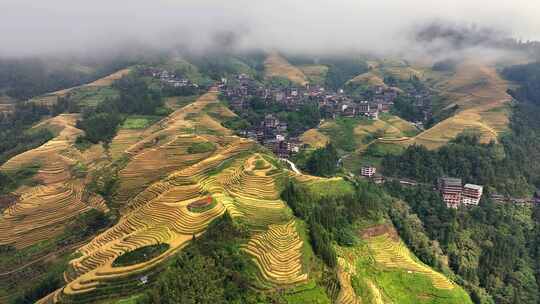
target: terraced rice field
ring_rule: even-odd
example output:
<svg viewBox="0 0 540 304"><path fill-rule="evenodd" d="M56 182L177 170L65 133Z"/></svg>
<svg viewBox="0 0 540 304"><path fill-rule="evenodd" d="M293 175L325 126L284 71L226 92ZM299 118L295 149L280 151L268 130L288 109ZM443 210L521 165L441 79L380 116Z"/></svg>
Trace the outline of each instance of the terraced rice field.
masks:
<svg viewBox="0 0 540 304"><path fill-rule="evenodd" d="M380 76L373 72L368 72L359 75L353 78L346 83L349 84L358 84L372 86L380 86L386 88L388 87Z"/></svg>
<svg viewBox="0 0 540 304"><path fill-rule="evenodd" d="M42 105L46 105L50 106L56 104L58 97L64 96L74 90L79 88L92 87L104 87L112 85L113 82L129 74L132 69L126 68L113 73L90 83L79 86L68 88L45 94L41 96L33 98L29 100L30 102Z"/></svg>
<svg viewBox="0 0 540 304"><path fill-rule="evenodd" d="M80 257L72 260L65 274L66 286L43 299L40 303L71 302L93 302L112 293L125 292L138 286L138 279L144 275L152 276L171 255L180 250L195 236L203 234L210 222L227 211L238 221L245 223L254 233L243 248L260 270L260 279L264 286L290 286L308 280L302 265L302 241L298 233L292 212L280 198L279 180L289 174L296 175L276 167L266 155L250 152L255 146L254 142L231 135L214 126L220 123L203 111L210 105L217 103L217 92L212 92L204 95L192 104L176 111L166 118L140 133L141 140L121 144L119 137L127 134L117 136L115 155L123 154L129 158L127 166L119 172L121 182L117 200L125 202L120 211L121 217L117 224L100 234L78 250ZM141 263L125 267L112 267L112 262L127 251L158 243L166 243L171 247L159 256ZM190 212L187 206L210 196L217 202L211 209L198 213ZM193 143L212 142L217 149L204 153L192 154L186 152ZM207 128L204 132L193 132L203 122Z"/></svg>
<svg viewBox="0 0 540 304"><path fill-rule="evenodd" d="M233 216L239 217L253 228L265 231L270 224L284 224L289 222L292 217L291 213L284 202L279 197L280 193L276 185L276 179L284 173L267 163L268 167L264 169L256 169L255 163L258 161L267 162L259 155L257 154L242 163L238 162L232 165L216 178L223 186L226 192L232 199L228 207Z"/></svg>
<svg viewBox="0 0 540 304"><path fill-rule="evenodd" d="M453 103L459 106L459 113L443 121L418 135L406 144L416 143L424 145L429 148L437 148L443 145L465 130L473 129L481 133L481 141L486 143L492 140L497 141L499 136L508 129L509 115L508 106L511 98L506 92L509 84L501 78L489 63L477 63L467 62L459 66L454 76L445 82L439 83L436 89Z"/></svg>
<svg viewBox="0 0 540 304"><path fill-rule="evenodd" d="M309 65L305 65L299 66L299 68L309 80L310 83L315 84L324 85L326 78L327 73L329 68L325 65L321 65L311 64Z"/></svg>
<svg viewBox="0 0 540 304"><path fill-rule="evenodd" d="M0 114L3 113L10 113L15 109L14 104L2 103L0 101Z"/></svg>
<svg viewBox="0 0 540 304"><path fill-rule="evenodd" d="M322 133L317 129L309 129L301 135L300 139L302 143L307 144L312 147L314 148L318 148L323 147L329 142L329 140L328 136Z"/></svg>
<svg viewBox="0 0 540 304"><path fill-rule="evenodd" d="M353 133L361 139L367 136L376 134L381 137L388 138L398 138L403 136L402 131L393 125L382 120L376 120L372 121L368 121L367 123L361 123L356 126Z"/></svg>
<svg viewBox="0 0 540 304"><path fill-rule="evenodd" d="M140 275L150 272L173 253L181 249L193 236L203 233L209 223L227 210L236 218L244 221L257 231L244 248L261 270L262 279L272 284L289 285L305 281L308 276L302 271L301 256L302 244L289 211L284 203L279 200L279 192L276 188L275 181L277 171L269 162L261 167L262 156L256 155L246 159L241 154L252 146L252 142L239 139L223 149L219 149L213 154L196 163L175 171L166 178L151 185L128 202L127 206L122 212L123 216L119 223L107 231L98 236L79 250L83 256L70 262L70 268L65 275L68 284L56 297L62 299L73 299L90 294L99 288L117 280L135 280ZM156 243L167 243L171 248L155 259L136 265L125 267L111 267L113 260L125 252ZM215 207L202 213L192 213L186 208L189 204L207 198L210 194L217 202ZM230 166L215 174L215 168L227 162L232 162Z"/></svg>
<svg viewBox="0 0 540 304"><path fill-rule="evenodd" d="M123 155L127 149L138 142L143 139L142 130L132 129L121 129L113 139L110 144L109 150L111 155L113 159L117 159Z"/></svg>
<svg viewBox="0 0 540 304"><path fill-rule="evenodd" d="M386 75L390 75L399 79L405 80L409 80L411 77L415 76L419 78L423 77L422 71L416 69L412 67L406 66L385 66L382 68L382 72Z"/></svg>
<svg viewBox="0 0 540 304"><path fill-rule="evenodd" d="M260 231L252 236L249 242L245 245L244 250L249 254L253 256L253 260L260 270L260 274L265 281L279 285L293 285L307 280L307 275L302 269L301 255L302 251L302 242L297 231L296 226L290 211L284 202L279 199L279 193L274 180L282 173L259 154L255 154L243 163L234 165L227 169L218 178L227 193L232 199L228 207L232 215L244 221L256 231Z"/></svg>
<svg viewBox="0 0 540 304"><path fill-rule="evenodd" d="M126 201L133 196L155 181L180 168L194 164L210 156L212 152L193 154L188 153L188 149L193 143L210 142L218 144L225 152L236 143L244 144L243 140L233 136L216 136L212 134L230 134L229 130L222 127L220 123L202 111L208 104L217 104L217 93L209 93L202 96L195 102L174 112L168 117L160 121L146 130L123 130L112 140L111 151L113 158L122 155L127 155L130 159L128 165L119 172L120 184L117 200ZM194 119L186 119L194 115Z"/></svg>
<svg viewBox="0 0 540 304"><path fill-rule="evenodd" d="M9 172L35 164L40 164L40 168L33 179L42 185L32 187L24 186L16 191L21 197L17 203L4 211L0 220L0 244L13 244L18 248L24 248L44 240L48 240L63 231L63 224L75 216L92 208L108 211L101 197L92 195L83 195L85 191L84 181L76 178L72 175L71 168L77 164L89 164L102 156L101 149L91 149L83 154L72 146L76 137L83 132L74 127L78 116L73 114L63 114L38 124L33 128L48 128L58 135L40 147L20 154L12 158L2 165L0 170Z"/></svg>
<svg viewBox="0 0 540 304"><path fill-rule="evenodd" d="M308 277L306 273L302 270L301 255L302 242L296 230L294 219L287 224L277 225L270 225L267 231L254 235L243 249L254 257L253 260L260 270L265 280L274 284L285 285L291 285L306 281Z"/></svg>
<svg viewBox="0 0 540 304"><path fill-rule="evenodd" d="M131 69L127 68L126 68L99 79L86 85L87 86L110 86L113 82L122 78L128 75L131 71Z"/></svg>
<svg viewBox="0 0 540 304"><path fill-rule="evenodd" d="M68 282L61 295L70 299L92 292L101 285L111 284L119 280L136 280L137 276L152 271L162 261L187 244L193 236L201 234L212 220L224 213L226 209L227 199L221 186L213 179L209 178L208 173L219 164L238 155L250 147L252 143L238 139L239 141L194 164L186 166L172 173L166 178L149 186L129 201L118 224L95 238L91 242L80 249L81 257L70 262L70 269L64 274ZM158 243L166 243L170 245L170 249L152 260L135 265L124 267L112 267L112 262L119 256L126 252L141 247ZM187 207L191 203L198 201L207 197L210 192L217 202L214 208L201 213L190 212Z"/></svg>
<svg viewBox="0 0 540 304"><path fill-rule="evenodd" d="M15 246L20 249L51 238L63 232L63 224L75 216L92 208L99 209L103 211L108 211L103 199L98 196L83 196L84 190L82 183L78 182L73 182L65 183L61 182L43 186L39 186L28 189L22 193L19 201L5 210L0 218L0 244L10 244Z"/></svg>
<svg viewBox="0 0 540 304"><path fill-rule="evenodd" d="M78 118L78 114L63 114L38 124L33 128L48 128L57 134L57 136L38 148L24 152L10 159L0 167L1 171L15 171L22 167L37 163L41 164L42 166L37 178L46 184L66 180L70 177L68 172L65 171L67 167L76 163L73 155L77 153L73 147L73 144L77 136L84 133L75 127L76 122Z"/></svg>
<svg viewBox="0 0 540 304"><path fill-rule="evenodd" d="M278 285L290 285L305 281L307 277L302 268L301 257L303 243L299 236L290 210L279 197L279 191L276 181L288 173L271 164L264 155L244 153L255 147L252 141L229 135L217 135L205 133L193 134L198 124L213 118L206 114L200 114L208 105L217 102L217 93L210 93L203 96L193 104L180 109L144 132L144 138L125 149L124 154L129 156L130 162L119 174L121 178L120 194L129 192L118 223L78 250L81 256L71 261L65 274L66 286L44 299L43 303L63 301L94 301L97 295L121 286L134 286L141 275L150 274L157 269L162 262L182 248L196 235L203 233L210 222L227 211L236 219L249 225L255 233L244 248L259 267L261 280ZM125 267L112 267L112 262L125 252L156 243L166 243L171 247L158 257L142 263ZM190 212L186 206L209 196L216 200L215 207L200 213ZM209 141L217 145L214 151L191 155L186 151L193 143ZM160 176L155 175L155 182L144 178L153 174L151 170L160 172Z"/></svg>
<svg viewBox="0 0 540 304"><path fill-rule="evenodd" d="M338 278L341 288L336 301L339 304L359 304L363 302L357 297L355 292L351 284L351 275L355 275L355 268L354 264L352 265L346 260L342 257L338 257Z"/></svg>
<svg viewBox="0 0 540 304"><path fill-rule="evenodd" d="M397 233L389 223L370 227L362 231L361 236L362 240L357 245L350 247L335 247L338 258L338 278L342 287L336 303L373 303L377 304L388 303L472 303L466 292L460 287L441 274L420 262L407 248L401 241Z"/></svg>
<svg viewBox="0 0 540 304"><path fill-rule="evenodd" d="M265 67L265 76L268 78L275 77L279 77L287 79L296 84L300 85L304 85L308 84L308 80L305 74L298 68L292 65L284 58L277 53L273 53L267 57L264 63Z"/></svg>
<svg viewBox="0 0 540 304"><path fill-rule="evenodd" d="M411 273L423 274L431 279L434 286L440 289L452 289L456 287L456 285L443 275L431 269L431 268L412 258L412 255L406 246L400 241L396 240L388 234L382 234L368 239L368 244L374 255L375 261L385 267L392 268L397 268L404 269Z"/></svg>

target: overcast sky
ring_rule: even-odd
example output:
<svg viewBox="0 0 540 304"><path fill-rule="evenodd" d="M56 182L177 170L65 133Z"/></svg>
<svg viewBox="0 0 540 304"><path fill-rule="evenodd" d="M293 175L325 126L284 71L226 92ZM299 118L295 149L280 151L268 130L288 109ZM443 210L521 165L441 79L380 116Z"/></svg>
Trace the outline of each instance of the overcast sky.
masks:
<svg viewBox="0 0 540 304"><path fill-rule="evenodd" d="M492 27L508 32L517 38L530 39L540 39L540 0L514 0L510 1L484 0L456 0L448 1L426 0L221 0L94 0L90 1L74 0L0 0L0 55L27 55L110 47L124 41L136 40L156 46L169 46L184 42L202 49L208 48L216 32L233 32L237 34L236 42L244 47L260 47L294 51L333 51L346 50L385 51L407 47L407 36L412 27L433 20L443 20L459 24L475 24Z"/></svg>

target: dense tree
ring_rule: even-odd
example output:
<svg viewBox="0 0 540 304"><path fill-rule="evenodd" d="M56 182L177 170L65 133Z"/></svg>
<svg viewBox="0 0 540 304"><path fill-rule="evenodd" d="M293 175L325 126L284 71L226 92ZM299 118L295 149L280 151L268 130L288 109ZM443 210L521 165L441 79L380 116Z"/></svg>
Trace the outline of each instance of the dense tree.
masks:
<svg viewBox="0 0 540 304"><path fill-rule="evenodd" d="M328 71L326 75L325 85L330 88L334 90L340 89L344 86L346 82L355 77L368 71L366 63L360 60L340 58L330 58L320 61L321 64L325 64L329 67Z"/></svg>
<svg viewBox="0 0 540 304"><path fill-rule="evenodd" d="M93 143L104 142L110 142L115 135L119 124L123 121L125 115L139 114L144 115L153 115L158 114L157 109L163 105L162 97L160 91L149 88L148 84L142 78L135 75L130 75L115 82L113 85L120 93L119 98L107 99L101 103L95 108L86 108L83 112L83 119L78 122L77 127L85 131L85 137L78 139L78 142L89 141Z"/></svg>
<svg viewBox="0 0 540 304"><path fill-rule="evenodd" d="M248 287L255 281L253 272L248 271L251 261L241 250L239 244L245 242L248 237L247 230L233 221L227 212L223 217L213 221L206 232L199 238L194 239L189 246L182 250L174 259L172 265L159 275L157 283L138 303L263 303L269 302L264 295Z"/></svg>
<svg viewBox="0 0 540 304"><path fill-rule="evenodd" d="M414 103L414 97L401 94L394 100L394 104L391 110L392 113L406 120L415 122L418 121L423 121L424 117L424 113L420 107L414 106L413 101Z"/></svg>
<svg viewBox="0 0 540 304"><path fill-rule="evenodd" d="M172 304L176 303L195 304L211 304L226 303L224 297L223 278L216 267L216 262L211 258L199 255L184 254L179 256L173 265L175 271L169 271L160 279L157 290L152 294L153 303Z"/></svg>
<svg viewBox="0 0 540 304"><path fill-rule="evenodd" d="M375 219L379 218L383 203L382 193L380 189L372 184L365 183L356 187L352 193L346 191L342 193L332 194L326 193L322 195L316 194L308 187L293 181L288 181L281 195L282 199L287 202L296 216L305 220L309 228L311 243L317 255L330 267L336 267L337 257L333 246L334 242L342 246L350 246L354 244L356 239L354 231L353 224L361 218L368 219Z"/></svg>
<svg viewBox="0 0 540 304"><path fill-rule="evenodd" d="M395 204L390 210L390 214L403 239L422 261L445 272L444 255L448 256L448 265L468 289L476 303L489 303L491 298L496 303L536 303L540 298L538 290L537 273L535 233L533 221L535 215L526 207L496 204L484 199L479 207L455 210L446 208L440 197L428 187L406 188L396 183L389 183L385 187L390 194L401 199L409 205L411 212L403 212L403 207L398 208ZM430 239L419 238L419 232L425 233ZM434 251L440 244L441 248Z"/></svg>
<svg viewBox="0 0 540 304"><path fill-rule="evenodd" d="M77 127L85 131L85 139L86 139L93 143L97 143L101 141L109 142L116 135L116 131L117 127L121 121L120 115L118 113L114 112L109 113L105 112L101 112L97 113L93 113L85 115L81 121L77 125Z"/></svg>
<svg viewBox="0 0 540 304"><path fill-rule="evenodd" d="M533 155L538 155L540 150L525 156L522 144L537 145L533 143L518 143L522 141L517 135L503 139L503 146L498 145L493 142L486 144L481 144L479 135L473 134L462 134L445 146L435 151L431 151L422 146L413 145L409 147L400 155L387 155L383 161L383 171L385 175L409 177L425 183L435 184L439 177L446 176L461 177L465 183L474 183L488 186L492 190L516 196L523 196L530 192L533 185L537 183L537 179L540 173L538 166L534 165L527 168L523 165L523 161L529 159L533 163Z"/></svg>
<svg viewBox="0 0 540 304"><path fill-rule="evenodd" d="M520 100L533 102L540 105L540 62L535 62L535 63L513 66L504 69L502 73L507 79L520 83L522 85L517 89L509 91L514 97Z"/></svg>
<svg viewBox="0 0 540 304"><path fill-rule="evenodd" d="M338 168L338 162L339 158L336 150L332 144L328 144L327 146L318 149L312 152L312 153L307 160L305 170L311 174L321 176L332 176L337 172Z"/></svg>
<svg viewBox="0 0 540 304"><path fill-rule="evenodd" d="M94 209L88 211L79 215L69 223L67 225L65 229L63 234L58 237L56 241L58 245L59 244L64 245L79 242L86 239L91 236L95 235L98 231L108 226L112 221L101 211Z"/></svg>
<svg viewBox="0 0 540 304"><path fill-rule="evenodd" d="M55 58L30 58L24 58L12 59L0 58L0 90L12 97L19 100L25 100L42 94L76 86L81 84L90 82L111 73L128 65L134 61L130 58L111 58L107 59L103 58L98 60L76 59L71 58L67 60ZM88 66L88 69L73 69L74 65L82 65Z"/></svg>

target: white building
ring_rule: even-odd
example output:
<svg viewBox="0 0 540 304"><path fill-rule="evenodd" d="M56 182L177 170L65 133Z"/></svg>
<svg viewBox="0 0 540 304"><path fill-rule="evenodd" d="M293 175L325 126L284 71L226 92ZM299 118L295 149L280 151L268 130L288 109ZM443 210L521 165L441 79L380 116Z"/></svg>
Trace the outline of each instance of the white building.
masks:
<svg viewBox="0 0 540 304"><path fill-rule="evenodd" d="M480 201L481 197L483 193L483 186L472 184L466 184L463 188L462 199L462 203L466 205L478 205Z"/></svg>
<svg viewBox="0 0 540 304"><path fill-rule="evenodd" d="M376 168L371 166L365 166L361 168L361 175L367 177L372 177L376 172Z"/></svg>

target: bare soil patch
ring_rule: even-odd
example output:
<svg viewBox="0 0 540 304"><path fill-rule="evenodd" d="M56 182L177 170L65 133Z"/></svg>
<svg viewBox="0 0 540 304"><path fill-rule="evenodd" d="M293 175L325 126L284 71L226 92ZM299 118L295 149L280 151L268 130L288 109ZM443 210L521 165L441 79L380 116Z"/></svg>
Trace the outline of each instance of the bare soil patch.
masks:
<svg viewBox="0 0 540 304"><path fill-rule="evenodd" d="M382 235L387 234L395 241L399 241L399 236L397 232L394 227L393 227L389 224L382 224L374 226L365 229L360 232L360 236L364 239L375 237Z"/></svg>
<svg viewBox="0 0 540 304"><path fill-rule="evenodd" d="M6 209L13 205L18 201L19 197L15 195L11 194L8 194L4 195L0 195L0 212L1 212Z"/></svg>

